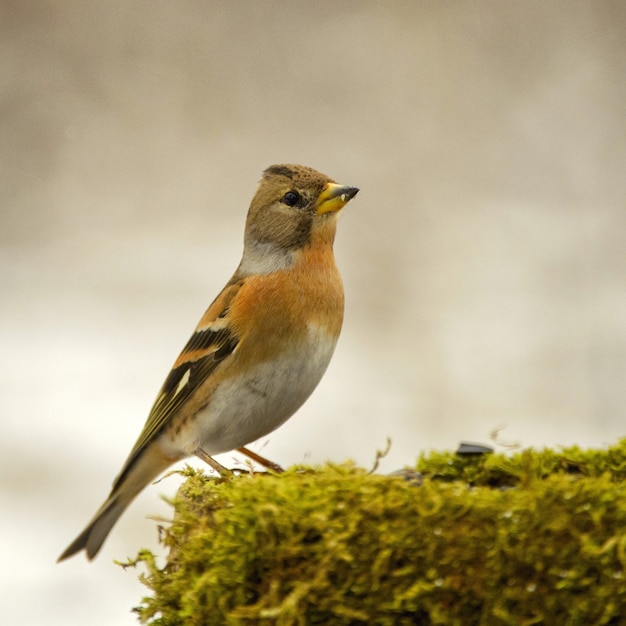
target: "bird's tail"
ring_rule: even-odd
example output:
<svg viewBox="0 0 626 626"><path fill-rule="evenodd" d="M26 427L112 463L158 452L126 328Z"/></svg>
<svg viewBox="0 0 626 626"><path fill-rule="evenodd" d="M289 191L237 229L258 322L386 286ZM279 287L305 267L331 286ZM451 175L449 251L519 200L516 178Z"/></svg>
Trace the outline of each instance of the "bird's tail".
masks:
<svg viewBox="0 0 626 626"><path fill-rule="evenodd" d="M84 549L89 560L95 557L118 519L142 489L169 467L176 460L167 457L162 452L159 446L156 442L144 450L142 454L136 456L133 462L125 468L114 484L111 494L86 527L58 558L57 562L63 561Z"/></svg>
<svg viewBox="0 0 626 626"><path fill-rule="evenodd" d="M58 559L57 563L72 556L81 550L85 549L87 557L90 560L95 557L112 528L126 508L128 503L121 503L115 493L111 495L88 525L82 532L66 549Z"/></svg>

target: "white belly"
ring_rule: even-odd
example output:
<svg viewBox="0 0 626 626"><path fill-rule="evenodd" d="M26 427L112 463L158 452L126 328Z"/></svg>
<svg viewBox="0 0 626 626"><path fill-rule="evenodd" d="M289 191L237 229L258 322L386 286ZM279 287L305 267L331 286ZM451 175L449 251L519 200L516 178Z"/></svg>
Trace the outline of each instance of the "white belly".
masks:
<svg viewBox="0 0 626 626"><path fill-rule="evenodd" d="M209 455L219 454L245 445L273 431L295 413L311 394L321 379L329 363L336 344L336 340L329 341L328 335L312 327L309 332L308 344L290 359L282 359L277 362L264 362L252 369L245 378L223 382L214 392L208 405L184 429L182 446L191 455L199 446Z"/></svg>

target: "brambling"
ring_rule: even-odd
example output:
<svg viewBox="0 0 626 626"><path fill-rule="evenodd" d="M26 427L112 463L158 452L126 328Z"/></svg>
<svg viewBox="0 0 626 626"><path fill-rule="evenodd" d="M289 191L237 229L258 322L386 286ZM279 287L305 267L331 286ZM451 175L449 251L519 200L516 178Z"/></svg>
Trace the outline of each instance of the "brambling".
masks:
<svg viewBox="0 0 626 626"><path fill-rule="evenodd" d="M298 165L274 165L265 170L247 215L243 255L237 270L204 314L164 382L136 444L114 482L109 497L83 531L59 557L59 562L84 549L88 560L94 558L117 520L139 492L172 464L193 455L207 461L215 470L225 470L210 456L235 449L272 468L279 468L243 446L275 430L297 411L315 389L329 364L342 326L344 299L342 282L334 260L333 249L338 213L359 189L340 185L313 169Z"/></svg>

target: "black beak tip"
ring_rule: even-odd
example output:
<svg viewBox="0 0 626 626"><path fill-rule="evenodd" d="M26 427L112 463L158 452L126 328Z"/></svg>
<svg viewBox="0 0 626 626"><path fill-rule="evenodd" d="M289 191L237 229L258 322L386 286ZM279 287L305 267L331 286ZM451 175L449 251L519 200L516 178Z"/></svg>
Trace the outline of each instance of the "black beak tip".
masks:
<svg viewBox="0 0 626 626"><path fill-rule="evenodd" d="M346 187L343 193L346 197L347 200L350 200L355 197L358 192L359 192L359 188L353 187Z"/></svg>

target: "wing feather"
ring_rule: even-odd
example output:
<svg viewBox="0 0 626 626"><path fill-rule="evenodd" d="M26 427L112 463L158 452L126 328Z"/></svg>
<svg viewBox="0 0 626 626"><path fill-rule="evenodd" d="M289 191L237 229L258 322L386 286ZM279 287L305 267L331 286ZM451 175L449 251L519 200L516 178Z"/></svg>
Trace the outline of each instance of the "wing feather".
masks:
<svg viewBox="0 0 626 626"><path fill-rule="evenodd" d="M183 349L166 379L151 410L145 425L125 464L113 484L113 491L123 481L128 472L144 449L159 435L175 414L179 412L214 371L237 347L239 339L228 324L228 310L231 302L243 284L243 281L230 282L205 313L195 331Z"/></svg>

